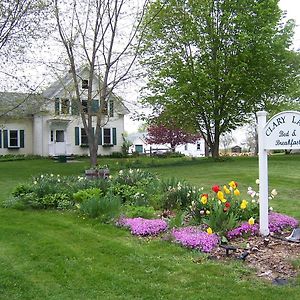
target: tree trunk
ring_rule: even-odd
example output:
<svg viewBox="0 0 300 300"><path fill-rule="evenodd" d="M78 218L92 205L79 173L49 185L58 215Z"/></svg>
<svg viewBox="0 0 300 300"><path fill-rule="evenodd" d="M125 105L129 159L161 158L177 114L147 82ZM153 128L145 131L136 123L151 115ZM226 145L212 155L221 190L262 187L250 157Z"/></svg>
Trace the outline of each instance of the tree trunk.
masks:
<svg viewBox="0 0 300 300"><path fill-rule="evenodd" d="M97 159L98 145L94 143L94 141L91 143L89 143L90 160L90 163L91 167L95 167L97 164Z"/></svg>

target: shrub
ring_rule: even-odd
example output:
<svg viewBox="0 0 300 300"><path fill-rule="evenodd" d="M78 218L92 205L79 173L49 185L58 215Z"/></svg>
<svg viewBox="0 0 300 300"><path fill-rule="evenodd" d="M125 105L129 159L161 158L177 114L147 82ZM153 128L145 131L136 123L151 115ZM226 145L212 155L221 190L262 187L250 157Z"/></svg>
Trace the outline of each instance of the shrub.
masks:
<svg viewBox="0 0 300 300"><path fill-rule="evenodd" d="M81 176L64 176L49 174L40 175L40 176L33 178L32 182L17 185L12 194L16 200L12 201L11 199L4 203L4 206L12 206L22 208L30 207L35 208L50 208L57 207L61 209L64 207L68 208L68 207L73 205L72 201L73 195L77 193L80 190L84 190L91 189L100 190L104 193L107 191L110 185L110 181L102 179L89 180ZM21 205L16 205L18 201ZM61 196L54 196L58 194Z"/></svg>

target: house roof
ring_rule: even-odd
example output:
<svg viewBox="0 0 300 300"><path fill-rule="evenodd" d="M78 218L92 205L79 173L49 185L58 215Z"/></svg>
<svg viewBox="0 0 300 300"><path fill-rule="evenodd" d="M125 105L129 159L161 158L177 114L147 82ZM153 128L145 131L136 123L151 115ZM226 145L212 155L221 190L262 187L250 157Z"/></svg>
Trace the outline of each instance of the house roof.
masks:
<svg viewBox="0 0 300 300"><path fill-rule="evenodd" d="M41 111L41 106L45 103L45 99L43 98L41 94L22 93L12 92L0 92L0 117L6 117L4 116L15 117L23 117L32 115Z"/></svg>
<svg viewBox="0 0 300 300"><path fill-rule="evenodd" d="M43 92L43 96L48 99L52 99L64 97L70 97L74 92L74 87L73 76L69 71L66 75L60 78L53 83ZM120 114L128 114L129 110L124 104L122 98L111 92L110 98L111 96L116 103L115 107L115 111ZM89 66L85 65L76 70L76 74L80 80L88 79L89 74ZM101 78L97 75L95 75L94 78L95 81L101 84ZM99 95L99 93L96 94Z"/></svg>

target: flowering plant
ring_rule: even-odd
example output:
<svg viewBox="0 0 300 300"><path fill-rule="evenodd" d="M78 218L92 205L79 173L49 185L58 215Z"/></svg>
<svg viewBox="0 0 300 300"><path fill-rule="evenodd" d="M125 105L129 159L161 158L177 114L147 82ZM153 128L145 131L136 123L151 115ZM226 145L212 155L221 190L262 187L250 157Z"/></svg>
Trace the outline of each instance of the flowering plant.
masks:
<svg viewBox="0 0 300 300"><path fill-rule="evenodd" d="M164 231L168 228L168 225L166 221L159 219L146 219L138 217L139 218L120 218L117 223L117 225L130 228L132 234L142 236L152 235L156 235Z"/></svg>
<svg viewBox="0 0 300 300"><path fill-rule="evenodd" d="M192 202L189 208L192 216L197 224L205 223L212 228L212 230L223 234L236 226L237 222L247 220L250 218L256 218L259 212L257 199L253 199L247 200L241 197L241 194L238 188L238 183L235 181L231 181L226 185L220 186L215 184L212 188L212 194L205 193L200 195L198 201L192 201Z"/></svg>
<svg viewBox="0 0 300 300"><path fill-rule="evenodd" d="M213 248L217 246L219 242L219 237L215 234L211 232L211 229L206 232L202 231L198 228L197 227L189 226L190 227L186 227L175 229L173 229L172 234L172 235L175 239L175 241L181 244L181 245L185 247L194 249L198 249L203 252L210 252Z"/></svg>
<svg viewBox="0 0 300 300"><path fill-rule="evenodd" d="M299 223L295 218L282 214L273 212L269 212L269 229L270 233L278 233L283 231L287 229L292 229L297 227ZM250 218L247 222L242 223L239 227L237 227L232 230L228 231L227 236L230 240L231 239L238 237L253 236L258 234L259 232L259 224L255 223L254 224L254 219Z"/></svg>

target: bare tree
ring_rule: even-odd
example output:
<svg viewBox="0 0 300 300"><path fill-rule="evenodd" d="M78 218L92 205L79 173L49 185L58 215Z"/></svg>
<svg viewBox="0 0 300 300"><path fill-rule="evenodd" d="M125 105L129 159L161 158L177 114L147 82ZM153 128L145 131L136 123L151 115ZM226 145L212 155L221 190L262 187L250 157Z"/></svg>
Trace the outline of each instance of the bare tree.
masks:
<svg viewBox="0 0 300 300"><path fill-rule="evenodd" d="M23 50L30 41L30 38L35 38L39 36L38 31L39 33L40 26L46 17L46 9L48 7L48 0L2 0L0 3L0 53L6 56L10 54L14 56L16 51Z"/></svg>
<svg viewBox="0 0 300 300"><path fill-rule="evenodd" d="M87 135L90 157L90 162L92 166L97 165L98 139L99 133L101 129L108 121L109 116L104 113L105 109L110 98L118 86L129 78L129 74L135 62L137 54L139 43L137 36L138 31L143 32L141 28L143 18L148 2L147 0L143 3L142 7L137 8L133 5L133 1L119 0L83 0L63 1L55 0L55 15L60 41L63 45L67 58L67 64L72 77L74 89L72 101L75 101L79 109L81 119ZM88 81L87 94L83 95L80 89L80 78L77 72L83 64L87 66L88 70ZM98 99L100 108L96 114L92 111L92 103L94 99ZM85 108L82 103L83 96L87 103ZM97 87L94 87L95 77L98 78ZM93 124L96 124L96 130L93 130Z"/></svg>
<svg viewBox="0 0 300 300"><path fill-rule="evenodd" d="M220 141L224 149L224 153L226 154L229 149L230 145L235 141L234 137L233 137L231 132L227 132L227 133L222 134L220 138Z"/></svg>

